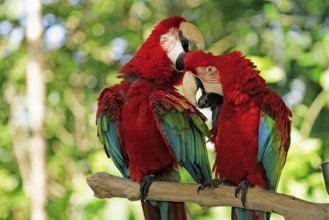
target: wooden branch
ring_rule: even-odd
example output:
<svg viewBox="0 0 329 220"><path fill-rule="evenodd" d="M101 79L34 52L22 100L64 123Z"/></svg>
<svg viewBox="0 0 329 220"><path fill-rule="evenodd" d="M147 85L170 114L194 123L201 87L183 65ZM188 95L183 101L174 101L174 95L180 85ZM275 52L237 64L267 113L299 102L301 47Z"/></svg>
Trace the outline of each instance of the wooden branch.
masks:
<svg viewBox="0 0 329 220"><path fill-rule="evenodd" d="M277 213L281 215L287 220L315 220L329 219L329 204L312 203L299 199L295 197L264 190L258 187L248 188L246 203L246 209L258 210ZM234 196L235 187L229 186L219 186L218 188L210 189L206 189L198 194L197 193L198 184L159 182L153 182L150 188L147 199L151 200L164 201L191 202L199 204L201 207L208 208L218 206L242 207L239 195L237 199ZM94 191L95 197L102 198L108 198L117 197L126 198L132 201L140 199L139 188L139 184L127 179L116 177L106 173L97 173L87 178L87 182L90 187Z"/></svg>

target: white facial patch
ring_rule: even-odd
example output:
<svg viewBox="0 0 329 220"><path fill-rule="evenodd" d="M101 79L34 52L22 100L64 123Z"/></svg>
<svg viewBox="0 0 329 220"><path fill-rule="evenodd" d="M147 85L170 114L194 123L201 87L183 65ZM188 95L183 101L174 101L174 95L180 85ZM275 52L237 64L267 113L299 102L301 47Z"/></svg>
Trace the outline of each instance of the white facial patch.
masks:
<svg viewBox="0 0 329 220"><path fill-rule="evenodd" d="M220 82L219 71L215 66L208 66L206 67L197 67L196 69L198 77L199 77L203 84L204 88L207 93L216 93L222 95L223 95L222 86Z"/></svg>
<svg viewBox="0 0 329 220"><path fill-rule="evenodd" d="M216 67L212 66L207 66L209 67L197 67L196 70L199 77L203 82L211 83L215 84L219 83L219 72Z"/></svg>
<svg viewBox="0 0 329 220"><path fill-rule="evenodd" d="M174 28L170 28L168 32L160 37L160 44L162 48L166 51L168 57L172 62L174 64L176 62L177 58L184 50L179 39L178 34L178 30Z"/></svg>
<svg viewBox="0 0 329 220"><path fill-rule="evenodd" d="M215 93L223 96L223 94L222 85L219 83L209 83L202 81L203 83L204 88L206 93Z"/></svg>

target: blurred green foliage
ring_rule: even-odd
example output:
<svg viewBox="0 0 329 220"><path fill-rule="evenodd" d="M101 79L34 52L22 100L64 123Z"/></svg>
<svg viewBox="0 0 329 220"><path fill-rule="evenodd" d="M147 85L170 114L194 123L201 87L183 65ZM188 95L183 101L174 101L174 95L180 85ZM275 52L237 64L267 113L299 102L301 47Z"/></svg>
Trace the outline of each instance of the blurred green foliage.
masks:
<svg viewBox="0 0 329 220"><path fill-rule="evenodd" d="M267 1L237 0L227 1L193 0L174 1L158 0L141 1L133 0L43 0L42 16L44 28L43 47L45 51L44 64L44 76L47 83L47 117L44 134L47 141L48 202L47 209L50 220L71 219L141 219L142 213L139 202L130 202L124 199L101 200L94 198L84 179L93 173L102 171L120 175L111 161L107 159L96 136L95 117L97 97L103 87L117 83L116 74L121 65L132 56L149 34L156 23L171 15L183 16L199 27L204 34L206 42L206 50L218 54L237 49L253 60L262 72L262 76L270 83L272 88L282 96L293 112L292 142L286 165L282 175L278 191L314 202L328 202L319 164L329 160L329 141L328 137L329 119L329 2L325 0L306 1L302 0L277 0ZM25 8L20 0L0 0L0 84L1 90L0 103L1 107L0 116L0 219L28 219L30 206L23 180L24 172L18 165L26 166L29 162L24 153L28 148L29 126L26 104L25 74L27 61L27 43L25 39ZM206 211L194 204L188 204L194 219L227 219L230 212L229 208L213 208ZM184 181L192 181L186 173L182 172ZM277 215L273 215L273 219L283 219ZM214 154L210 146L209 154Z"/></svg>

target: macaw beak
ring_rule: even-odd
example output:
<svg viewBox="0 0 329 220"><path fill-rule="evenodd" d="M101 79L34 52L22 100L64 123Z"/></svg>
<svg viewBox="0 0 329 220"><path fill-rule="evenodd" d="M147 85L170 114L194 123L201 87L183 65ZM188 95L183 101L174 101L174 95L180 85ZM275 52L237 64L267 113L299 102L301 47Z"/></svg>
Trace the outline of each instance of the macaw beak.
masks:
<svg viewBox="0 0 329 220"><path fill-rule="evenodd" d="M185 64L184 63L184 59L186 55L186 52L181 52L178 56L176 60L175 65L176 70L181 71L185 70L184 69Z"/></svg>
<svg viewBox="0 0 329 220"><path fill-rule="evenodd" d="M217 106L222 104L223 102L223 96L217 93L210 92L206 92L204 85L200 78L196 76L190 71L186 71L184 75L183 80L182 86L184 94L186 98L191 104L200 108L203 108ZM196 94L199 88L200 89L202 94L201 97L199 97L198 101L196 98Z"/></svg>
<svg viewBox="0 0 329 220"><path fill-rule="evenodd" d="M196 78L191 71L186 71L184 75L182 84L183 92L186 98L192 105L197 106L196 93L199 88L198 87L196 80Z"/></svg>
<svg viewBox="0 0 329 220"><path fill-rule="evenodd" d="M202 34L200 30L194 25L190 23L186 22L182 22L180 25L178 30L179 30L186 40L195 44L200 49L204 49L204 39ZM176 60L175 65L176 70L181 71L184 69L184 58L186 54L186 51L182 51L178 56Z"/></svg>
<svg viewBox="0 0 329 220"><path fill-rule="evenodd" d="M190 23L186 22L182 22L179 27L179 29L186 38L189 41L196 44L197 47L201 50L203 50L205 45L203 36L200 30L194 25Z"/></svg>

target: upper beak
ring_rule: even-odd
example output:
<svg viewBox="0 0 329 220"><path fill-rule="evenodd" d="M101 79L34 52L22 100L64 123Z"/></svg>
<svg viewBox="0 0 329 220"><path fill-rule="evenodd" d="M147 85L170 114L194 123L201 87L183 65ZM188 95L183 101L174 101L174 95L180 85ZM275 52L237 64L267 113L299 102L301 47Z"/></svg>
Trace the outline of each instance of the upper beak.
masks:
<svg viewBox="0 0 329 220"><path fill-rule="evenodd" d="M191 71L186 71L184 75L182 84L183 92L185 96L190 103L195 106L197 106L196 93L198 89L197 83L196 82L195 77Z"/></svg>
<svg viewBox="0 0 329 220"><path fill-rule="evenodd" d="M183 80L182 86L184 94L188 101L195 106L202 108L217 106L222 104L224 100L223 101L223 96L217 93L210 92L206 92L203 84L201 80L197 77L190 71L186 71ZM199 97L198 101L196 98L196 93L199 88L200 88L202 93L201 97Z"/></svg>
<svg viewBox="0 0 329 220"><path fill-rule="evenodd" d="M203 36L200 30L194 25L190 23L186 22L182 22L179 27L179 30L182 31L183 35L191 42L196 44L197 47L201 50L203 50L205 45Z"/></svg>

